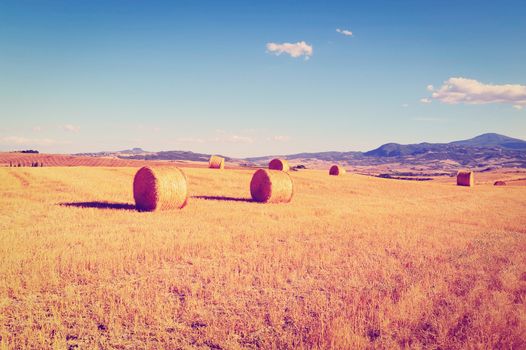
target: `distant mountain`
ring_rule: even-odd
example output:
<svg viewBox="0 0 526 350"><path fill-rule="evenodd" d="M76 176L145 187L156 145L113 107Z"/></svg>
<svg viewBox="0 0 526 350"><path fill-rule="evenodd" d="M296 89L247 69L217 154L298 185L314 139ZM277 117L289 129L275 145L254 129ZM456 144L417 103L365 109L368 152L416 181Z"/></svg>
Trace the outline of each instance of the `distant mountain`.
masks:
<svg viewBox="0 0 526 350"><path fill-rule="evenodd" d="M431 151L439 149L448 145L444 144L440 144L424 143L404 145L395 143L389 143L383 145L378 148L364 153L365 156L372 157L396 157L414 155L422 154Z"/></svg>
<svg viewBox="0 0 526 350"><path fill-rule="evenodd" d="M210 154L195 153L190 151L163 151L159 152L152 152L144 154L137 155L133 155L126 157L129 159L152 160L175 160L196 161L200 161L207 162L210 158ZM230 158L226 157L227 161Z"/></svg>
<svg viewBox="0 0 526 350"><path fill-rule="evenodd" d="M147 160L173 160L196 161L208 161L211 155L209 154L196 153L189 151L166 151L154 152L146 151L141 148L131 148L133 149L111 152L81 153L75 155L81 156L104 157L114 157L124 159ZM232 158L225 157L226 161Z"/></svg>
<svg viewBox="0 0 526 350"><path fill-rule="evenodd" d="M456 141L448 143L428 143L408 144L388 143L368 152L330 152L302 153L287 155L273 155L240 159L225 157L231 164L250 166L254 165L265 166L272 158L282 157L296 164L307 164L317 166L325 166L331 163L337 163L362 169L373 167L390 168L390 163L394 167L403 167L425 171L454 171L460 167L467 167L477 169L501 167L517 167L526 168L526 141L492 133L488 133L466 140ZM211 155L186 151L171 151L149 152L139 148L134 149L117 152L105 152L82 154L91 156L104 157L114 157L126 159L155 160L175 160L207 162Z"/></svg>
<svg viewBox="0 0 526 350"><path fill-rule="evenodd" d="M133 148L131 149L119 151L105 151L101 152L83 153L74 154L74 155L81 156L103 157L126 157L126 158L130 156L142 154L148 154L153 153L144 150L141 148Z"/></svg>
<svg viewBox="0 0 526 350"><path fill-rule="evenodd" d="M467 140L457 141L449 143L451 145L461 146L484 147L500 147L510 149L519 149L526 150L526 141L521 140L494 133L486 133Z"/></svg>
<svg viewBox="0 0 526 350"><path fill-rule="evenodd" d="M280 156L291 161L307 163L312 162L336 162L346 165L360 167L380 166L389 168L388 164L405 167L436 171L452 171L461 167L479 168L498 167L519 167L526 168L526 141L492 133L477 136L471 139L446 143L423 143L402 145L397 143L388 143L368 152L334 152L304 153ZM269 161L273 156L249 158L247 160L262 165Z"/></svg>
<svg viewBox="0 0 526 350"><path fill-rule="evenodd" d="M137 154L150 153L140 148L133 148L129 150L120 151L119 153Z"/></svg>
<svg viewBox="0 0 526 350"><path fill-rule="evenodd" d="M494 133L487 133L467 140L457 141L446 143L424 143L403 145L395 143L391 143L385 144L376 149L364 153L365 156L382 157L414 156L432 152L445 153L459 153L463 155L466 153L466 148L493 149L526 150L526 141L505 136Z"/></svg>
<svg viewBox="0 0 526 350"><path fill-rule="evenodd" d="M327 152L307 153L301 153L289 155L279 156L285 158L288 160L311 159L316 159L324 161L333 161L350 160L354 159L358 156L362 156L362 152L342 152L331 151ZM256 162L266 161L277 156L263 156L261 157L254 157L246 158L247 161Z"/></svg>

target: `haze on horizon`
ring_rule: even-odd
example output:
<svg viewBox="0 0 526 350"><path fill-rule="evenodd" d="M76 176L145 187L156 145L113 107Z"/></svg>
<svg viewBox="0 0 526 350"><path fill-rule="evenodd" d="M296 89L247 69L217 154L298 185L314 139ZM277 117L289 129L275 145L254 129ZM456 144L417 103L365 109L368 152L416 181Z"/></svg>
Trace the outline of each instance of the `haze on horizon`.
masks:
<svg viewBox="0 0 526 350"><path fill-rule="evenodd" d="M334 1L329 4L309 1L270 1L254 5L239 1L214 2L168 1L137 2L105 1L4 1L0 6L0 151L33 148L46 152L66 153L112 151L138 147L148 150L189 150L206 153L220 153L238 157L323 151L366 151L385 143L446 142L469 138L489 131L526 140L526 23L523 18L526 8L525 1L475 2L444 1L440 3L373 1Z"/></svg>

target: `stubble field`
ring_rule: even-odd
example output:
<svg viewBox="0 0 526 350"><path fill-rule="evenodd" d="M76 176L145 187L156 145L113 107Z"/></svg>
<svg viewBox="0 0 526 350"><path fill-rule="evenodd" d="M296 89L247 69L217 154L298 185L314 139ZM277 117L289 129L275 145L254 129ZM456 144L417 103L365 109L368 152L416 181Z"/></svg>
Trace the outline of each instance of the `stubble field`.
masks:
<svg viewBox="0 0 526 350"><path fill-rule="evenodd" d="M468 189L449 183L397 181L350 174L330 178L325 171L311 170L291 173L296 191L291 204L259 204L250 201L249 184L253 171L185 168L192 198L183 210L139 214L133 209L132 182L136 168L103 168L97 167L45 168L0 168L0 343L2 348L75 349L200 348L204 349L331 348L339 349L378 348L452 349L463 348L526 348L526 186L494 187L488 183Z"/></svg>

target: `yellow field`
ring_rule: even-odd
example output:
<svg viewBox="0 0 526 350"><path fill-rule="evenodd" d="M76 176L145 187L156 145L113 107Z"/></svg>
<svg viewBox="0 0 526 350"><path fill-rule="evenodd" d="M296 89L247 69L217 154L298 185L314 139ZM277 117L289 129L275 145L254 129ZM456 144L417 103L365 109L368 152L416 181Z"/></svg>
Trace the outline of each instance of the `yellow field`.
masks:
<svg viewBox="0 0 526 350"><path fill-rule="evenodd" d="M150 349L323 348L348 349L367 348L526 348L526 186L494 187L488 184L465 189L450 183L396 181L349 174L342 177L329 177L325 171L292 172L296 193L291 204L259 204L248 201L251 170L184 169L190 181L191 202L182 211L143 213L133 211L132 182L136 168L0 168L0 342L2 348L61 349Z"/></svg>

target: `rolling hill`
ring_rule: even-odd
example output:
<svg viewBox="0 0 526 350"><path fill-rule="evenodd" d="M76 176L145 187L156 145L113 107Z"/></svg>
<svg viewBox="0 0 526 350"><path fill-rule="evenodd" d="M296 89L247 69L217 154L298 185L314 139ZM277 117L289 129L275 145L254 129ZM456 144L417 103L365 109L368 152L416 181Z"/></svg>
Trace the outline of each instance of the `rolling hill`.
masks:
<svg viewBox="0 0 526 350"><path fill-rule="evenodd" d="M413 167L417 166L435 170L446 170L460 167L482 168L515 167L526 168L526 141L492 133L488 133L466 140L456 141L448 143L430 143L408 144L388 143L368 152L336 152L304 153L282 156L291 161L300 160L304 162L314 161L337 162L351 166L363 167L368 166L376 166L388 164L397 164L401 166ZM257 163L263 163L275 156L248 158L247 160Z"/></svg>
<svg viewBox="0 0 526 350"><path fill-rule="evenodd" d="M467 167L479 170L502 168L526 168L526 141L493 133L488 133L466 140L455 141L447 143L428 143L408 144L388 143L368 152L339 152L335 151L281 155L271 155L259 157L239 158L224 156L231 166L265 166L272 158L279 157L287 159L293 165L301 164L311 168L326 168L329 164L337 163L364 173L389 173L395 171L430 173L441 172L450 173L456 171L460 167ZM56 165L73 165L77 163L75 159L62 159L65 157L83 157L82 164L92 164L85 159L99 159L96 164L102 163L114 166L124 165L123 161L162 161L195 162L204 163L208 161L210 154L196 153L189 151L168 151L152 152L138 148L114 152L102 152L75 154L70 156L58 155L61 159ZM2 153L0 164L6 164L30 161L41 161L45 155L23 155L19 153ZM48 160L46 164L53 164L53 160Z"/></svg>

